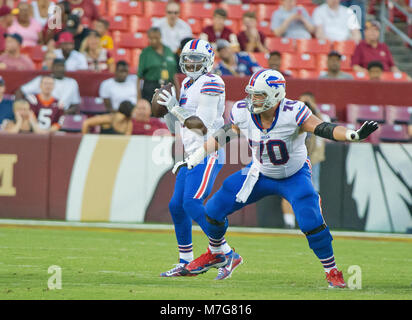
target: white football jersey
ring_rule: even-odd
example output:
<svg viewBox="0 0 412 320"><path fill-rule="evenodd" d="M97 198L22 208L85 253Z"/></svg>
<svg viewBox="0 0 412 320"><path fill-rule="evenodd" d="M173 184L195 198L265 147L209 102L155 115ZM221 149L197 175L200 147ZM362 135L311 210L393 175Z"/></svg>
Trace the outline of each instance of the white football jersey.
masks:
<svg viewBox="0 0 412 320"><path fill-rule="evenodd" d="M213 123L207 126L208 131L207 135L202 136L185 127L181 126L180 132L185 150L186 153L190 154L198 148L204 145L204 143L213 133L224 125L223 115L225 108L225 86L224 82L220 76L212 74L204 74L195 81L188 77L185 78L182 82L179 102L180 106L186 109L192 115L198 116L202 119L197 112L199 103L200 96L204 94L208 95L219 96L217 105L209 105L210 111L214 108L213 112L217 110L215 119Z"/></svg>
<svg viewBox="0 0 412 320"><path fill-rule="evenodd" d="M232 123L239 127L244 136L248 139L249 145L252 150L253 163L257 166L262 174L271 178L278 179L288 178L301 169L307 158L307 151L305 143L306 133L299 133L300 126L309 118L312 113L310 109L301 101L296 101L284 98L281 102L276 111L272 126L268 129L263 129L260 120L260 116L256 114L251 114L248 110L245 101L241 100L234 104L230 115Z"/></svg>

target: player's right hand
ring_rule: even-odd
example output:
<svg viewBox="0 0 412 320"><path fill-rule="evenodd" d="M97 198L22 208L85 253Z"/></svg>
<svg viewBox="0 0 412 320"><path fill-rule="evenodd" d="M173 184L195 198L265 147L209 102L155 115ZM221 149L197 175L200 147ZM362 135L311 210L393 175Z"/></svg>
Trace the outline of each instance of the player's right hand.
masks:
<svg viewBox="0 0 412 320"><path fill-rule="evenodd" d="M366 138L372 133L376 130L378 129L378 123L374 121L365 121L361 127L361 128L356 131L359 137L359 140L362 140Z"/></svg>
<svg viewBox="0 0 412 320"><path fill-rule="evenodd" d="M174 168L173 166L172 173L174 174L178 174L179 170L183 167L187 167L188 165L186 161L177 161L179 162L175 163Z"/></svg>

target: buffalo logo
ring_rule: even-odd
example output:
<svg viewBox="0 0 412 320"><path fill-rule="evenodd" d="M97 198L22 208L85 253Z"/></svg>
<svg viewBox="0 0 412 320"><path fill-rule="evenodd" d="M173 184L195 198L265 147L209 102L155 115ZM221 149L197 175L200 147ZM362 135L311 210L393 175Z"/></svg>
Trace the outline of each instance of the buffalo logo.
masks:
<svg viewBox="0 0 412 320"><path fill-rule="evenodd" d="M208 52L208 53L212 54L213 57L214 55L214 53L212 48L210 44L209 43L205 45L207 46L205 46Z"/></svg>
<svg viewBox="0 0 412 320"><path fill-rule="evenodd" d="M271 87L279 88L279 86L285 86L286 81L280 79L275 76L270 76L266 79L266 83Z"/></svg>

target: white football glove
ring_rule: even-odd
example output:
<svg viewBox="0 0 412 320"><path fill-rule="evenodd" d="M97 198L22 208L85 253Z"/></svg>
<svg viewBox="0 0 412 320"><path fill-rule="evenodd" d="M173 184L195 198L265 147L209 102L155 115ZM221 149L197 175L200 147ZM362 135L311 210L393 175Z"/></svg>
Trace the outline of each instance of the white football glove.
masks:
<svg viewBox="0 0 412 320"><path fill-rule="evenodd" d="M203 159L207 156L206 151L203 147L199 147L195 152L188 156L185 160L181 161L178 161L174 166L172 170L172 174L177 174L180 169L185 166L190 170L191 169L203 161Z"/></svg>
<svg viewBox="0 0 412 320"><path fill-rule="evenodd" d="M179 106L179 104L176 98L176 92L174 87L171 88L172 93L169 93L167 90L163 89L159 95L159 97L163 100L157 100L157 103L166 107L170 113L175 106Z"/></svg>

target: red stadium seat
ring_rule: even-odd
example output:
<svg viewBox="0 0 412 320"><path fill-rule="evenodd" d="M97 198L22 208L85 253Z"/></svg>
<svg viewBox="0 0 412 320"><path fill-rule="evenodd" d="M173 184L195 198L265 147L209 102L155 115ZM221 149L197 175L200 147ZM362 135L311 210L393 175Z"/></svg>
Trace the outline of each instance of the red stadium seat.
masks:
<svg viewBox="0 0 412 320"><path fill-rule="evenodd" d="M273 14L273 12L277 10L279 6L277 5L258 4L257 7L257 17L258 21L261 20L265 20L270 21Z"/></svg>
<svg viewBox="0 0 412 320"><path fill-rule="evenodd" d="M107 1L105 0L93 0L93 2L97 8L100 16L105 16L107 13Z"/></svg>
<svg viewBox="0 0 412 320"><path fill-rule="evenodd" d="M352 56L354 52L356 47L356 43L354 41L350 40L346 41L335 41L333 44L333 49L344 55Z"/></svg>
<svg viewBox="0 0 412 320"><path fill-rule="evenodd" d="M21 49L21 53L24 54L28 55L32 61L36 63L39 62L43 62L45 56L48 50L48 49L46 45L35 45L37 46L28 47L24 47Z"/></svg>
<svg viewBox="0 0 412 320"><path fill-rule="evenodd" d="M312 39L297 39L296 42L296 47L298 52L302 53L323 54L328 54L331 50L331 42L330 42L326 40Z"/></svg>
<svg viewBox="0 0 412 320"><path fill-rule="evenodd" d="M128 19L126 16L109 16L104 18L109 22L109 31L127 31L129 30L129 26Z"/></svg>
<svg viewBox="0 0 412 320"><path fill-rule="evenodd" d="M87 116L83 114L77 114L75 115L64 115L60 118L59 123L61 127L60 126L60 131L69 132L81 132L83 123L87 118Z"/></svg>
<svg viewBox="0 0 412 320"><path fill-rule="evenodd" d="M321 113L326 115L329 116L332 122L337 120L336 107L334 104L319 104L318 106Z"/></svg>
<svg viewBox="0 0 412 320"><path fill-rule="evenodd" d="M316 69L316 61L313 55L307 54L306 53L302 54L292 54L286 53L281 56L283 57L282 58L281 69L301 69L312 70Z"/></svg>
<svg viewBox="0 0 412 320"><path fill-rule="evenodd" d="M133 73L136 73L138 68L140 55L142 51L142 49L133 49L131 53L131 66L130 68Z"/></svg>
<svg viewBox="0 0 412 320"><path fill-rule="evenodd" d="M232 30L233 33L238 34L240 31L240 24L238 20L234 19L226 19L225 22L225 26Z"/></svg>
<svg viewBox="0 0 412 320"><path fill-rule="evenodd" d="M341 70L347 72L351 72L353 69L351 65L351 56L346 55L342 55L341 62Z"/></svg>
<svg viewBox="0 0 412 320"><path fill-rule="evenodd" d="M167 2L157 1L145 1L143 2L144 6L144 15L147 17L164 17L166 14L166 10Z"/></svg>
<svg viewBox="0 0 412 320"><path fill-rule="evenodd" d="M412 114L412 106L397 106L387 105L385 108L386 119L386 123L391 124L409 124Z"/></svg>
<svg viewBox="0 0 412 320"><path fill-rule="evenodd" d="M216 5L211 3L197 3L184 2L180 3L181 7L181 15L182 19L186 20L190 18L211 18L213 15L214 10L216 9Z"/></svg>
<svg viewBox="0 0 412 320"><path fill-rule="evenodd" d="M327 54L317 54L316 57L316 67L318 71L327 70L327 62L328 58Z"/></svg>
<svg viewBox="0 0 412 320"><path fill-rule="evenodd" d="M202 31L203 27L202 20L193 18L189 18L186 22L189 24L192 30L193 34L200 34Z"/></svg>
<svg viewBox="0 0 412 320"><path fill-rule="evenodd" d="M249 54L255 59L258 64L264 68L268 68L268 55L262 52L253 52Z"/></svg>
<svg viewBox="0 0 412 320"><path fill-rule="evenodd" d="M273 0L250 0L251 3L254 4L269 5L274 3L279 1Z"/></svg>
<svg viewBox="0 0 412 320"><path fill-rule="evenodd" d="M230 4L224 3L222 2L219 6L219 7L224 9L228 12L227 13L229 19L242 19L244 13L247 12L252 12L256 11L256 6L252 4Z"/></svg>
<svg viewBox="0 0 412 320"><path fill-rule="evenodd" d="M132 53L131 49L119 48L117 48L111 51L111 55L113 58L115 62L117 62L121 60L123 60L130 64L132 64Z"/></svg>
<svg viewBox="0 0 412 320"><path fill-rule="evenodd" d="M143 14L143 3L139 1L126 1L122 2L118 1L109 1L108 5L108 9L109 15L133 15L142 16Z"/></svg>
<svg viewBox="0 0 412 320"><path fill-rule="evenodd" d="M265 36L269 37L273 37L274 35L270 27L270 22L265 20L261 20L263 21L258 21L258 27L259 31L261 31Z"/></svg>
<svg viewBox="0 0 412 320"><path fill-rule="evenodd" d="M379 140L383 142L409 142L410 140L407 125L394 124L384 124L380 126L379 135Z"/></svg>
<svg viewBox="0 0 412 320"><path fill-rule="evenodd" d="M319 76L319 72L315 70L310 70L302 69L298 71L299 78L304 79L317 79Z"/></svg>
<svg viewBox="0 0 412 320"><path fill-rule="evenodd" d="M351 72L351 73L353 76L355 80L369 80L369 76L367 72L363 72L361 71L359 72Z"/></svg>
<svg viewBox="0 0 412 320"><path fill-rule="evenodd" d="M384 107L379 105L368 105L348 104L346 111L347 111L347 116L346 118L348 122L353 123L362 123L365 121L371 120L375 121L379 123L385 123L385 118Z"/></svg>
<svg viewBox="0 0 412 320"><path fill-rule="evenodd" d="M114 34L114 38L115 46L121 48L129 48L133 49L138 48L142 49L148 46L148 39L147 35L148 34L136 32L138 33L132 33L126 32L128 33L116 33Z"/></svg>
<svg viewBox="0 0 412 320"><path fill-rule="evenodd" d="M146 32L151 28L152 24L152 19L149 17L145 17L131 16L130 18L128 31L131 32Z"/></svg>
<svg viewBox="0 0 412 320"><path fill-rule="evenodd" d="M278 51L282 53L293 53L296 51L295 48L295 43L293 39L286 38L268 37L266 40L268 50L271 51Z"/></svg>
<svg viewBox="0 0 412 320"><path fill-rule="evenodd" d="M83 96L81 97L80 112L85 114L88 115L93 115L106 113L108 112L105 106L102 98L98 97L93 97Z"/></svg>
<svg viewBox="0 0 412 320"><path fill-rule="evenodd" d="M408 81L408 75L404 72L383 72L382 77L381 79L387 81Z"/></svg>

